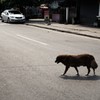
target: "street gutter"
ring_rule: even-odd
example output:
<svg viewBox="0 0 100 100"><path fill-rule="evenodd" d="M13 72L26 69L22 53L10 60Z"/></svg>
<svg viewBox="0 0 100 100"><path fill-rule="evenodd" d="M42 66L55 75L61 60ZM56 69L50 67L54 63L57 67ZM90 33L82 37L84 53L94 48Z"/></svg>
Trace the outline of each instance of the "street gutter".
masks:
<svg viewBox="0 0 100 100"><path fill-rule="evenodd" d="M67 32L67 30L63 30L54 28L42 26L33 24L26 23L26 25L37 27L47 29L57 31L67 33L77 35L88 37L98 39L100 39L100 37L91 35L86 34L82 34L78 32L73 32L68 30Z"/></svg>

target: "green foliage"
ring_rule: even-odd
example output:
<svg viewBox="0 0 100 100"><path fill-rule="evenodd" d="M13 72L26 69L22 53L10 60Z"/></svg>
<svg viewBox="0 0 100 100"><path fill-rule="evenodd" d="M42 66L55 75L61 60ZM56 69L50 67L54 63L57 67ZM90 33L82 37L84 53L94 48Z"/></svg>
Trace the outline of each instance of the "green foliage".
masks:
<svg viewBox="0 0 100 100"><path fill-rule="evenodd" d="M20 5L23 6L21 5L26 6L33 6L31 5L37 6L43 3L46 3L52 0L0 0L2 3L2 4L5 3L9 5L9 6L16 5Z"/></svg>
<svg viewBox="0 0 100 100"><path fill-rule="evenodd" d="M0 0L0 9L4 9L18 6L18 7L27 6L35 6L35 7L39 6L44 3L49 3L55 0Z"/></svg>
<svg viewBox="0 0 100 100"><path fill-rule="evenodd" d="M34 6L32 5L37 6L41 4L43 0L0 0L0 4L1 4L6 7L9 7L7 6L11 7L16 5L23 6Z"/></svg>

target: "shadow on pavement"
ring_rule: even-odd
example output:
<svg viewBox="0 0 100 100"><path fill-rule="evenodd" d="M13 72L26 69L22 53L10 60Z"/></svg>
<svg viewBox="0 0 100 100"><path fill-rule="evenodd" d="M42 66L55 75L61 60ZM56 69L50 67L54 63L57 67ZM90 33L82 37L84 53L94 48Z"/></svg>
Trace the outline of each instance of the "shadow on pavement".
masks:
<svg viewBox="0 0 100 100"><path fill-rule="evenodd" d="M100 80L100 76L96 75L92 76L71 76L63 75L65 76L60 76L60 78L68 80L92 80L90 81L96 80Z"/></svg>

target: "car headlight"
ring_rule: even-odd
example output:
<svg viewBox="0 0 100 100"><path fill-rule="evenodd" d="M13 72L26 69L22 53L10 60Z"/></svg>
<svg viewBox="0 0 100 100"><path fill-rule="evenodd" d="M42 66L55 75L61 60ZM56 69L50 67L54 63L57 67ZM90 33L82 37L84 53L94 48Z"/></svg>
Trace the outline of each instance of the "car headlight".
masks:
<svg viewBox="0 0 100 100"><path fill-rule="evenodd" d="M25 16L22 16L23 19L25 19Z"/></svg>

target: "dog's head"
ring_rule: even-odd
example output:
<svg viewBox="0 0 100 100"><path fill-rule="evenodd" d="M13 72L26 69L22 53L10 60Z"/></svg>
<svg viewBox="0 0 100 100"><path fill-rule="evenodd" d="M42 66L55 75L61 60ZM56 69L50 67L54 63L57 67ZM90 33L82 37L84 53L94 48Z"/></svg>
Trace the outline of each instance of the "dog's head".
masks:
<svg viewBox="0 0 100 100"><path fill-rule="evenodd" d="M58 56L57 55L55 62L56 64L57 62L57 64L61 62L61 58Z"/></svg>
<svg viewBox="0 0 100 100"><path fill-rule="evenodd" d="M61 64L64 60L64 56L62 55L60 55L56 57L55 63L57 63L57 64L61 62Z"/></svg>

